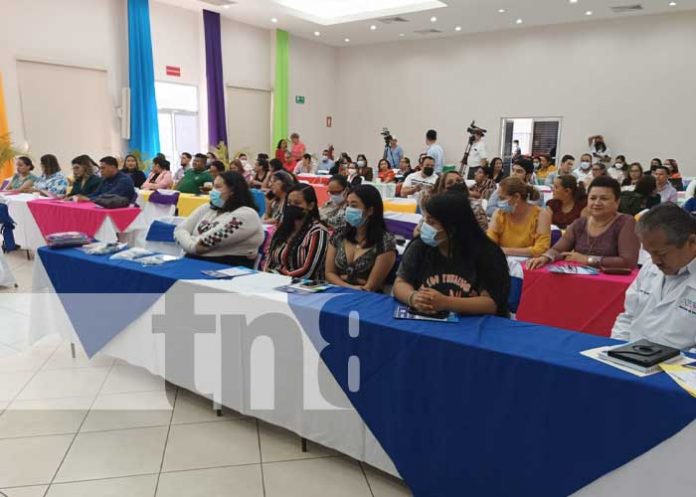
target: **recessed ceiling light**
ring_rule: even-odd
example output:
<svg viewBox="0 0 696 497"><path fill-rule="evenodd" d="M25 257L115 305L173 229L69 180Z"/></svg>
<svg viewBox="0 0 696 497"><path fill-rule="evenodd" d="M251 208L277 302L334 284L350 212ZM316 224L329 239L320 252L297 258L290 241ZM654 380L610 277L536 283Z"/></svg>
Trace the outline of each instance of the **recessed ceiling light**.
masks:
<svg viewBox="0 0 696 497"><path fill-rule="evenodd" d="M519 18L516 20L516 24L522 24L523 22L524 21L520 18Z"/></svg>
<svg viewBox="0 0 696 497"><path fill-rule="evenodd" d="M400 37L404 37L406 35L404 33L400 33L399 35Z"/></svg>
<svg viewBox="0 0 696 497"><path fill-rule="evenodd" d="M506 12L507 11L503 8L499 8L501 9L498 9L498 13L502 13L501 14Z"/></svg>
<svg viewBox="0 0 696 497"><path fill-rule="evenodd" d="M668 4L668 5L672 7L676 6L677 4L677 3L673 1Z"/></svg>
<svg viewBox="0 0 696 497"><path fill-rule="evenodd" d="M455 31L459 31L458 32L462 30L462 27L460 26L456 26L455 29Z"/></svg>
<svg viewBox="0 0 696 497"><path fill-rule="evenodd" d="M578 3L578 0L570 0L568 1L572 4L574 4Z"/></svg>
<svg viewBox="0 0 696 497"><path fill-rule="evenodd" d="M274 23L278 23L278 19L276 18L271 18L271 22Z"/></svg>
<svg viewBox="0 0 696 497"><path fill-rule="evenodd" d="M350 41L350 38L346 38L343 40L347 43L351 42Z"/></svg>
<svg viewBox="0 0 696 497"><path fill-rule="evenodd" d="M318 37L322 34L318 31L315 31L314 34L314 36Z"/></svg>
<svg viewBox="0 0 696 497"><path fill-rule="evenodd" d="M224 5L224 9L229 9L230 7L230 5Z"/></svg>
<svg viewBox="0 0 696 497"><path fill-rule="evenodd" d="M438 17L434 16L430 18L430 21L433 23L437 22L437 18Z"/></svg>
<svg viewBox="0 0 696 497"><path fill-rule="evenodd" d="M370 30L375 31L377 28L377 26L375 25L371 25L370 28Z"/></svg>
<svg viewBox="0 0 696 497"><path fill-rule="evenodd" d="M263 2L250 0L245 3L274 3L293 10L293 14L306 20L321 25L334 25L343 23L360 21L371 22L382 17L397 16L422 12L429 12L432 16L435 9L448 7L447 0L303 0L276 0ZM205 0L209 3L223 3L218 0Z"/></svg>
<svg viewBox="0 0 696 497"><path fill-rule="evenodd" d="M593 15L593 12L590 10L586 11L585 14L586 16L590 16Z"/></svg>

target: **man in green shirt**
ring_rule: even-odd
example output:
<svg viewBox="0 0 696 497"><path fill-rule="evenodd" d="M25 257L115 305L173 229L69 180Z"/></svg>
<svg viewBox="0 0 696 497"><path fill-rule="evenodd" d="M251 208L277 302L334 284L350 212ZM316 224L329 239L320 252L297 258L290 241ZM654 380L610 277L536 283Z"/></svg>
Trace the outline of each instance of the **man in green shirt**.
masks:
<svg viewBox="0 0 696 497"><path fill-rule="evenodd" d="M201 187L203 187L206 182L213 182L213 179L209 172L205 169L207 157L203 154L195 154L193 161L193 168L187 171L181 181L177 184L176 189L182 193L199 194L201 193Z"/></svg>

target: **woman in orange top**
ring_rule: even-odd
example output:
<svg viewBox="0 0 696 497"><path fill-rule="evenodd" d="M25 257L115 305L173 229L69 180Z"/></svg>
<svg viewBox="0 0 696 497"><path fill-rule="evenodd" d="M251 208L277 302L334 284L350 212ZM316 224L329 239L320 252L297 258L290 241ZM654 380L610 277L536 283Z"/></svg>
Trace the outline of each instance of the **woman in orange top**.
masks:
<svg viewBox="0 0 696 497"><path fill-rule="evenodd" d="M378 164L378 176L381 182L386 183L396 182L395 176L395 172L391 168L388 161L385 159L381 159Z"/></svg>
<svg viewBox="0 0 696 497"><path fill-rule="evenodd" d="M539 192L532 186L515 177L505 178L500 184L499 195L499 207L493 217L488 229L488 236L499 245L507 256L536 257L546 252L550 247L551 236L550 235L551 217L548 211L542 210L539 206L530 204L527 200L538 200Z"/></svg>

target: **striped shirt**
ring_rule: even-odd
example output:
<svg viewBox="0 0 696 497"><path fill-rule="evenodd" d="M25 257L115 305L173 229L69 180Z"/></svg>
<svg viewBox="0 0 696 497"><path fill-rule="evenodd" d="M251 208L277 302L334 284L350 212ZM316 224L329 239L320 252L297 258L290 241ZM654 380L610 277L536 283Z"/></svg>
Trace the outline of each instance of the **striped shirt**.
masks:
<svg viewBox="0 0 696 497"><path fill-rule="evenodd" d="M327 228L317 220L307 229L294 236L303 237L299 243L290 243L286 240L271 246L267 255L265 269L267 271L276 271L282 274L296 278L323 279L325 258L329 240L329 233Z"/></svg>

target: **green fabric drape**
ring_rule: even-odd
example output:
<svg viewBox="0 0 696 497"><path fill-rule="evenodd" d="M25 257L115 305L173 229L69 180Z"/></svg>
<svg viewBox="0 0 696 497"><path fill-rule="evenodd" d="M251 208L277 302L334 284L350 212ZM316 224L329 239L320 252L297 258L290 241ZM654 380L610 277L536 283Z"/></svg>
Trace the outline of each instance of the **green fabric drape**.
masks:
<svg viewBox="0 0 696 497"><path fill-rule="evenodd" d="M283 30L276 30L276 49L275 72L274 99L273 126L273 148L282 139L287 139L288 135L288 109L289 87L289 33Z"/></svg>

